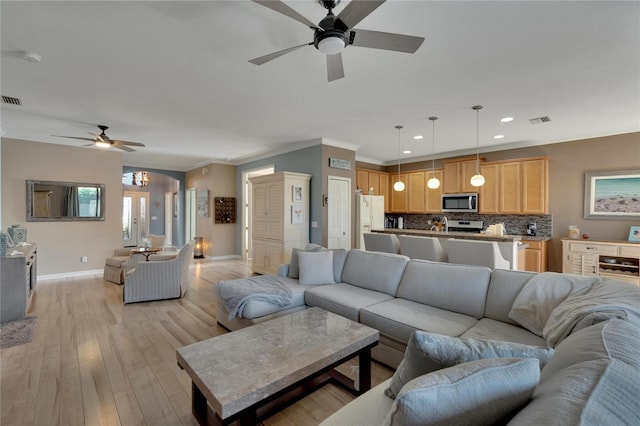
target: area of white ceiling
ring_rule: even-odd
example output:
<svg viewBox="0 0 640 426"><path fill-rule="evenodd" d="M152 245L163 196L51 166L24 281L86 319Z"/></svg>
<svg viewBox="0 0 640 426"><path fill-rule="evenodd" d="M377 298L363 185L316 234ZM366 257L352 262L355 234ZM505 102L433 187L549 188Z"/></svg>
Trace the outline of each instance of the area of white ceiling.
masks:
<svg viewBox="0 0 640 426"><path fill-rule="evenodd" d="M431 115L437 115L436 152L439 157L474 152L476 143L476 116L471 105L485 105L480 114L480 148L484 151L640 131L640 1L469 1L387 1L355 28L402 33L427 38L415 55L349 46L343 53L345 78L328 83L324 56L310 45L258 67L247 60L313 40L310 28L250 1L70 2L46 1L1 1L1 28L1 95L21 98L22 106L2 104L1 122L7 138L81 146L83 141L55 138L50 135L88 136L100 124L107 124L110 138L142 142L147 147L123 156L127 164L182 170L210 161L238 164L255 155L322 138L357 146L357 158L384 164L398 160L396 124L403 124L402 144L413 159L431 156ZM327 12L315 0L286 1L293 8L312 21L319 22ZM41 63L29 63L18 56L24 50L42 55ZM533 125L527 119L549 115L550 123ZM505 125L498 120L507 115L516 119ZM412 139L417 133L426 135L420 142ZM506 136L499 141L492 138L498 133ZM343 1L336 14L349 2Z"/></svg>

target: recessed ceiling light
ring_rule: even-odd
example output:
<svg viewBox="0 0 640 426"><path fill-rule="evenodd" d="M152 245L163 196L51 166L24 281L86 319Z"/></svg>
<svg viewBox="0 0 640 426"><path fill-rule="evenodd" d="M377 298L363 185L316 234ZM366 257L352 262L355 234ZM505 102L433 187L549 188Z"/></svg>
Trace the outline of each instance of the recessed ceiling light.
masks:
<svg viewBox="0 0 640 426"><path fill-rule="evenodd" d="M496 135L495 134L494 139L501 139L505 137L504 135L498 134L500 135Z"/></svg>
<svg viewBox="0 0 640 426"><path fill-rule="evenodd" d="M413 137L413 139L418 140L423 139L423 136L421 135L417 135Z"/></svg>
<svg viewBox="0 0 640 426"><path fill-rule="evenodd" d="M412 152L409 150L405 150L404 149L403 154L409 154Z"/></svg>
<svg viewBox="0 0 640 426"><path fill-rule="evenodd" d="M503 123L505 123L513 121L515 119L512 117L505 117L500 120Z"/></svg>

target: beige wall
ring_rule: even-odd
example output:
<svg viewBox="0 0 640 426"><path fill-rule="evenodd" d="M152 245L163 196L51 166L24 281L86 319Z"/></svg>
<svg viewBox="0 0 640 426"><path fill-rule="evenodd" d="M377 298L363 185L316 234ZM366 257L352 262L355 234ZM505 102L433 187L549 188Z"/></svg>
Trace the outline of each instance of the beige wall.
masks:
<svg viewBox="0 0 640 426"><path fill-rule="evenodd" d="M2 230L13 224L21 224L27 227L28 241L38 243L38 276L103 269L105 258L113 254L114 248L122 246L121 235L122 177L122 156L119 152L41 143L3 138L1 143L2 181ZM30 179L105 184L106 208L104 221L70 222L26 222L26 180ZM88 263L80 263L81 256L88 256Z"/></svg>
<svg viewBox="0 0 640 426"><path fill-rule="evenodd" d="M196 215L196 236L204 236L204 252L206 256L219 257L236 256L236 227L241 226L241 218L237 217L236 224L215 224L215 215L214 197L236 197L236 171L234 166L215 164L208 165L186 172L186 189L195 188L197 191L207 189L209 190L209 217L200 217ZM236 203L238 206L241 200L236 199Z"/></svg>

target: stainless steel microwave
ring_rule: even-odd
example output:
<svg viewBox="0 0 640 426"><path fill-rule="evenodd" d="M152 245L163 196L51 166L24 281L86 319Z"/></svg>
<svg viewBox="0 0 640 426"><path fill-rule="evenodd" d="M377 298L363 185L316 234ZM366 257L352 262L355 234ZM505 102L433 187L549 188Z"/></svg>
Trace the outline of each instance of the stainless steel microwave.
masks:
<svg viewBox="0 0 640 426"><path fill-rule="evenodd" d="M442 194L442 212L478 212L478 193L461 193L457 194Z"/></svg>

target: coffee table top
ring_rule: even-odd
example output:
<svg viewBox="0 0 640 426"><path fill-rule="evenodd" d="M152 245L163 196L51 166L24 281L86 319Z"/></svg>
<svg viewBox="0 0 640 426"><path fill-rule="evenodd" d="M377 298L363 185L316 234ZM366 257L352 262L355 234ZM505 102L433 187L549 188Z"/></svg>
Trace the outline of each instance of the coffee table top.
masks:
<svg viewBox="0 0 640 426"><path fill-rule="evenodd" d="M377 330L324 310L313 307L177 349L178 364L186 371L219 416L224 419L342 359L378 341L379 335Z"/></svg>
<svg viewBox="0 0 640 426"><path fill-rule="evenodd" d="M134 254L151 254L159 252L163 249L159 248L153 248L137 247L131 249L131 253Z"/></svg>

